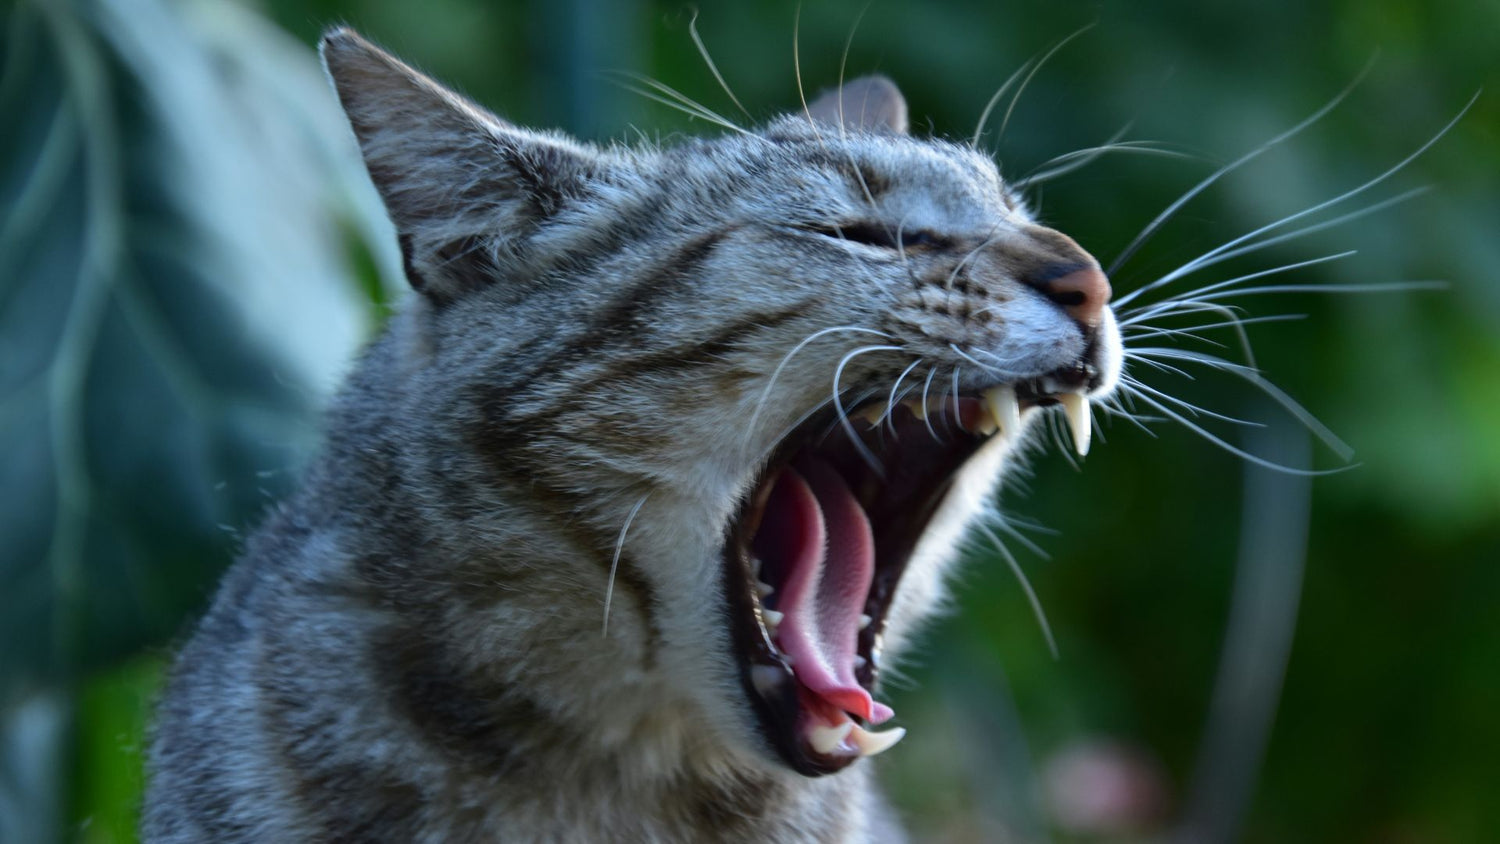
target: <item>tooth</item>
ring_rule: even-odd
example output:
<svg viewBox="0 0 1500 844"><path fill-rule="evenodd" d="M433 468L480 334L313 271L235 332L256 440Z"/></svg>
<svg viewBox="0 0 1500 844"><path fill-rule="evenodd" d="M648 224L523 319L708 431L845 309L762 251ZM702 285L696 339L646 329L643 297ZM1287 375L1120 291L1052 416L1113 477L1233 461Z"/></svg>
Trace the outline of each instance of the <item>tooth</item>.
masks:
<svg viewBox="0 0 1500 844"><path fill-rule="evenodd" d="M863 668L868 663L865 657L856 654L853 659L853 664L856 669Z"/></svg>
<svg viewBox="0 0 1500 844"><path fill-rule="evenodd" d="M756 690L764 696L769 696L779 691L787 676L785 671L779 667L768 665L752 665L751 670L751 680Z"/></svg>
<svg viewBox="0 0 1500 844"><path fill-rule="evenodd" d="M878 404L872 404L852 414L854 418L861 420L867 423L869 427L873 428L878 426L885 416L885 406Z"/></svg>
<svg viewBox="0 0 1500 844"><path fill-rule="evenodd" d="M755 588L757 594L760 598L764 598L775 592L774 587L762 581L757 580Z"/></svg>
<svg viewBox="0 0 1500 844"><path fill-rule="evenodd" d="M997 422L1002 433L1007 436L1016 436L1020 429L1019 406L1013 385L1001 385L985 391L983 397L990 414Z"/></svg>
<svg viewBox="0 0 1500 844"><path fill-rule="evenodd" d="M999 428L999 424L987 408L982 408L974 423L974 432L984 436L988 436L994 434Z"/></svg>
<svg viewBox="0 0 1500 844"><path fill-rule="evenodd" d="M766 626L774 633L776 628L784 618L784 613L768 609L762 609L762 617Z"/></svg>
<svg viewBox="0 0 1500 844"><path fill-rule="evenodd" d="M752 575L758 579L762 566L762 562L757 556L751 556L750 559Z"/></svg>
<svg viewBox="0 0 1500 844"><path fill-rule="evenodd" d="M1083 457L1088 453L1091 436L1091 415L1087 398L1078 392L1067 392L1056 396L1062 405L1073 436L1076 454Z"/></svg>
<svg viewBox="0 0 1500 844"><path fill-rule="evenodd" d="M872 617L867 614L861 614L859 618L859 629L862 630L866 629L872 622Z"/></svg>
<svg viewBox="0 0 1500 844"><path fill-rule="evenodd" d="M927 413L925 405L920 401L916 399L905 399L902 403L909 409L916 419L924 421L927 417Z"/></svg>
<svg viewBox="0 0 1500 844"><path fill-rule="evenodd" d="M809 734L808 740L816 752L826 755L830 753L844 741L856 727L852 721L846 720L836 726L814 726Z"/></svg>
<svg viewBox="0 0 1500 844"><path fill-rule="evenodd" d="M906 734L906 728L898 727L880 732L871 732L855 725L850 736L860 756L865 757L873 756L883 752L898 743Z"/></svg>

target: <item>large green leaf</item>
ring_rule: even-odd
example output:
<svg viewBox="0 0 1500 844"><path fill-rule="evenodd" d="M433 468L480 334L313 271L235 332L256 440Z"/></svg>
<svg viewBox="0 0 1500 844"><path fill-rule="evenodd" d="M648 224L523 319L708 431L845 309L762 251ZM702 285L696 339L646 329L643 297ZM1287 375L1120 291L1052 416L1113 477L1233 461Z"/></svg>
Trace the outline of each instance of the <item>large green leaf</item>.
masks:
<svg viewBox="0 0 1500 844"><path fill-rule="evenodd" d="M182 632L187 614L202 605L244 526L282 489L316 432L314 412L375 313L363 291L393 276L391 255L366 244L390 241L331 97L312 53L226 3L175 7L155 0L19 3L8 20L0 102L0 208L0 443L0 707ZM384 271L357 278L353 267L373 254Z"/></svg>

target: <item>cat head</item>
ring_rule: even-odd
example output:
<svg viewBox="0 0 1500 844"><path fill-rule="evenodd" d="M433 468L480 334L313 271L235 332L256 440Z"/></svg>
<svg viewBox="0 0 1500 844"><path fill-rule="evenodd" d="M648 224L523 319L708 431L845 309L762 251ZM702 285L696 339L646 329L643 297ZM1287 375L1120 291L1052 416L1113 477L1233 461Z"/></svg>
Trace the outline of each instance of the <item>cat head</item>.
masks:
<svg viewBox="0 0 1500 844"><path fill-rule="evenodd" d="M763 126L664 147L599 147L514 126L452 93L345 29L324 38L324 58L399 238L407 278L420 294L404 318L413 333L406 386L411 448L442 467L442 480L494 505L469 508L496 523L474 535L514 537L516 519L550 523L550 542L522 536L511 545L561 592L598 584L586 594L556 601L505 636L527 637L538 624L576 649L573 674L551 664L546 681L626 722L670 692L693 702L700 726L733 755L817 776L889 747L902 733L870 729L893 714L874 698L881 666L941 599L941 572L963 530L985 507L1006 457L1050 406L1062 409L1081 453L1088 446L1089 400L1110 392L1120 371L1120 342L1100 265L1072 239L1037 222L988 157L970 146L909 135L905 99L888 79L861 78Z"/></svg>

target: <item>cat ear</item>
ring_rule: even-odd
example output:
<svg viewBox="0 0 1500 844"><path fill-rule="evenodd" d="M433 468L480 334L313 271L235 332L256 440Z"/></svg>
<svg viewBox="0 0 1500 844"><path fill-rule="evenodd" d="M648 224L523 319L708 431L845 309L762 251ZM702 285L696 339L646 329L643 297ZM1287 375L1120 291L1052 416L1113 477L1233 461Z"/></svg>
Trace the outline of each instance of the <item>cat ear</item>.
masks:
<svg viewBox="0 0 1500 844"><path fill-rule="evenodd" d="M884 76L873 75L859 78L845 83L839 88L823 92L807 109L814 120L855 129L902 134L908 133L908 109L905 99L895 84Z"/></svg>
<svg viewBox="0 0 1500 844"><path fill-rule="evenodd" d="M323 61L359 143L368 170L398 232L406 274L412 286L440 303L511 274L526 259L528 237L572 199L588 193L607 167L597 153L565 137L528 131L507 123L388 54L346 27L328 31L320 43Z"/></svg>

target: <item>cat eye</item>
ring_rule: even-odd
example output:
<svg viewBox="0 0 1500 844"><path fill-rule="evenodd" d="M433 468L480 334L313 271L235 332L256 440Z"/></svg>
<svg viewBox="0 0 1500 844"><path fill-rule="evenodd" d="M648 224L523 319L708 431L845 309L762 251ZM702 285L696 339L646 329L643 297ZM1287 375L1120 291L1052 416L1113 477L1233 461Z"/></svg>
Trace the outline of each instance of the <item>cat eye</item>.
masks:
<svg viewBox="0 0 1500 844"><path fill-rule="evenodd" d="M814 228L813 231L830 238L884 249L910 249L942 245L942 239L930 232L922 230L905 230L899 231L883 224L871 222L855 222L842 225L832 225Z"/></svg>

